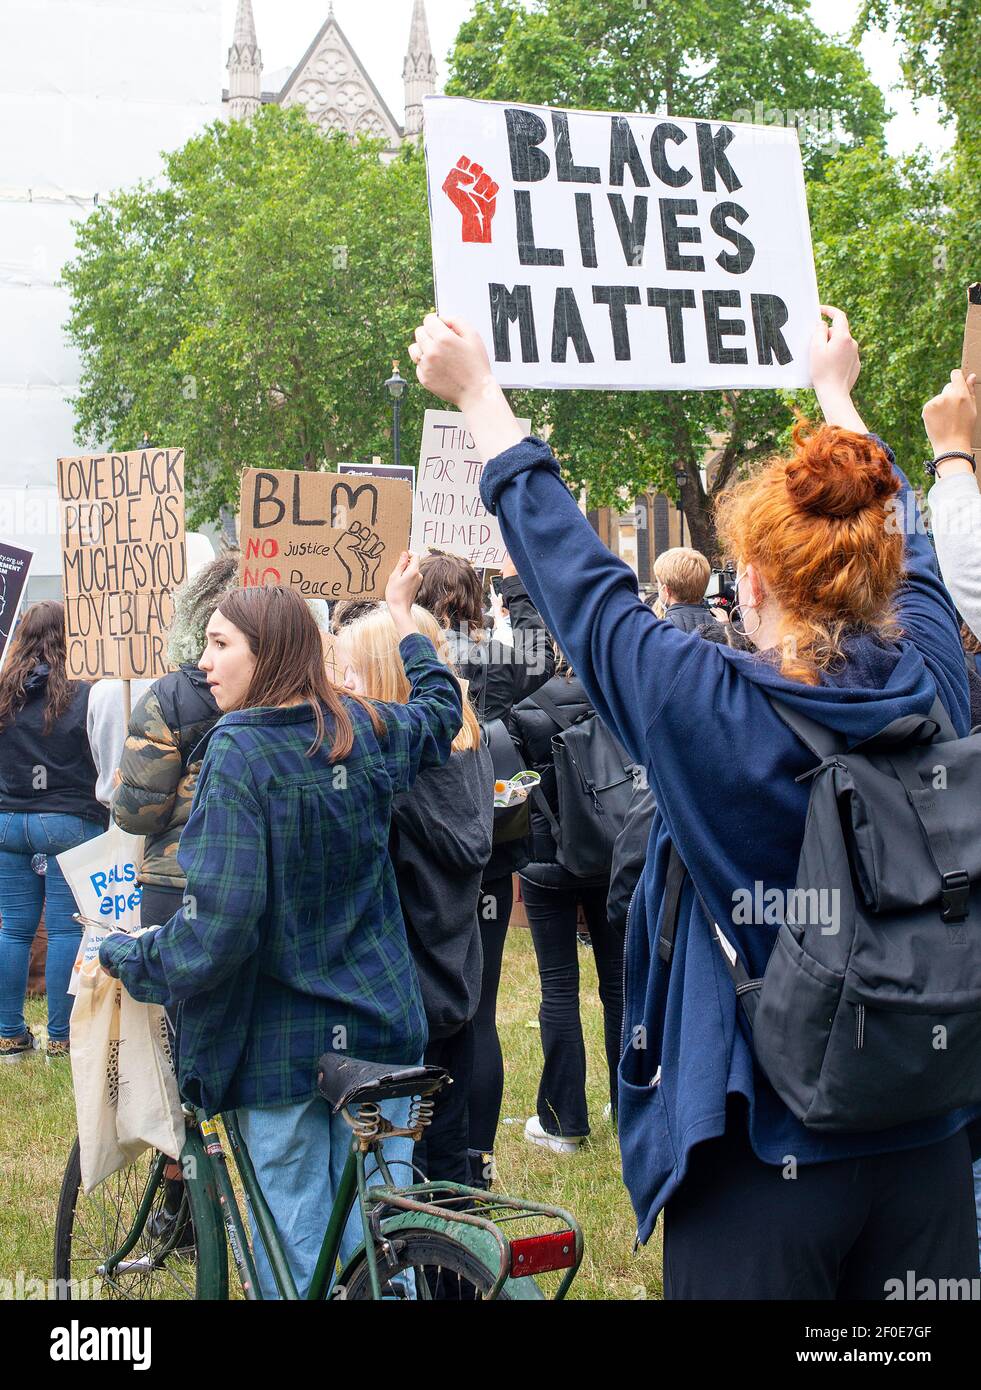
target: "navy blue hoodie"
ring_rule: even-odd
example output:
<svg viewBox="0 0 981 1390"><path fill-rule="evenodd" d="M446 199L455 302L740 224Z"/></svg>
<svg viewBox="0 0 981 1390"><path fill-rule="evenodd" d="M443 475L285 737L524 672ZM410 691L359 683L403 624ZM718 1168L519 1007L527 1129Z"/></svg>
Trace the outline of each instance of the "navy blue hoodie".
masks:
<svg viewBox="0 0 981 1390"><path fill-rule="evenodd" d="M620 1066L619 1123L623 1173L637 1215L639 1239L648 1240L659 1211L684 1178L692 1146L724 1133L727 1094L746 1097L752 1148L764 1162L804 1164L922 1146L951 1135L981 1112L981 1108L872 1134L829 1135L804 1128L784 1105L755 1064L730 977L689 881L684 888L673 960L666 968L655 950L670 842L673 838L703 896L754 978L762 975L776 937L776 926L733 924L735 892L794 887L810 787L795 781L815 760L769 705L767 690L854 743L902 715L927 713L938 690L959 735L968 732L968 687L955 612L925 534L906 536L906 574L896 601L904 638L894 644L870 635L852 641L845 670L813 687L786 679L767 658L711 642L657 618L638 596L636 576L598 539L564 483L548 445L530 436L488 463L481 480L483 502L499 518L505 543L534 603L578 674L597 712L648 774L657 805L645 866L628 915L625 982L624 1051ZM897 469L905 493L910 485Z"/></svg>

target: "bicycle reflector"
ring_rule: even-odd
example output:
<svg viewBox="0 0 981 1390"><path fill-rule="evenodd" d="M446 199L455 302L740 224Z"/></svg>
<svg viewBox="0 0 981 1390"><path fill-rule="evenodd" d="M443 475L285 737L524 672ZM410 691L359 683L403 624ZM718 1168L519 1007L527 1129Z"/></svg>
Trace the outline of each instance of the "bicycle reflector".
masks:
<svg viewBox="0 0 981 1390"><path fill-rule="evenodd" d="M566 1229L558 1232L513 1239L509 1242L511 1253L511 1277L521 1277L571 1267L575 1262L576 1243L574 1231Z"/></svg>

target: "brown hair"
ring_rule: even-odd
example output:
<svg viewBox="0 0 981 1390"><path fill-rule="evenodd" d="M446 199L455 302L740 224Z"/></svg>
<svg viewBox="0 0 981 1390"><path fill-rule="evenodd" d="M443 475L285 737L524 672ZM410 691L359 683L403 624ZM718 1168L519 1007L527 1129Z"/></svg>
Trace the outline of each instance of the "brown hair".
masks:
<svg viewBox="0 0 981 1390"><path fill-rule="evenodd" d="M27 608L18 625L0 681L0 729L4 728L24 705L27 696L26 682L37 666L43 663L49 667L46 694L46 706L43 727L45 733L49 733L58 719L66 712L79 685L67 678L64 605L56 601L40 601Z"/></svg>
<svg viewBox="0 0 981 1390"><path fill-rule="evenodd" d="M966 622L961 622L960 633L963 650L970 655L978 654L981 650L981 641L969 627Z"/></svg>
<svg viewBox="0 0 981 1390"><path fill-rule="evenodd" d="M329 759L335 762L350 754L354 741L353 724L343 701L354 700L368 711L376 735L385 731L385 722L370 703L335 686L326 675L321 632L303 598L284 585L230 589L220 600L217 611L244 634L257 661L250 683L239 708L281 706L304 700L313 706L317 735L306 753L311 756L322 745L326 731L322 706L326 706L335 724Z"/></svg>
<svg viewBox="0 0 981 1390"><path fill-rule="evenodd" d="M716 516L718 533L729 557L741 565L751 563L759 569L766 587L785 613L781 673L789 678L816 685L819 671L831 669L844 658L843 640L850 634L872 631L890 639L901 635L892 604L903 566L903 535L891 521L891 500L900 487L884 449L868 436L834 426L812 427L798 419L793 431L794 453L771 461L756 475L735 486L718 500Z"/></svg>
<svg viewBox="0 0 981 1390"><path fill-rule="evenodd" d="M484 631L482 582L474 567L464 558L435 552L422 558L419 565L422 582L415 601L434 615L443 628L465 628L471 636L479 638Z"/></svg>
<svg viewBox="0 0 981 1390"><path fill-rule="evenodd" d="M665 586L680 603L697 604L703 601L711 572L710 562L703 554L689 547L679 546L667 550L658 555L653 566L654 574L659 583Z"/></svg>

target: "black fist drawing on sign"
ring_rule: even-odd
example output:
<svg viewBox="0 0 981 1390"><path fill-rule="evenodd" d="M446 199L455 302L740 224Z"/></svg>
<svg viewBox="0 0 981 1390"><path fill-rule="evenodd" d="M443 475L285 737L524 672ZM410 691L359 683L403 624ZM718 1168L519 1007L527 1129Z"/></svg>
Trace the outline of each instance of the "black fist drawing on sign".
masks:
<svg viewBox="0 0 981 1390"><path fill-rule="evenodd" d="M367 525L356 521L351 524L345 533L333 547L335 553L347 572L350 595L360 595L374 591L377 572L384 549L383 541Z"/></svg>

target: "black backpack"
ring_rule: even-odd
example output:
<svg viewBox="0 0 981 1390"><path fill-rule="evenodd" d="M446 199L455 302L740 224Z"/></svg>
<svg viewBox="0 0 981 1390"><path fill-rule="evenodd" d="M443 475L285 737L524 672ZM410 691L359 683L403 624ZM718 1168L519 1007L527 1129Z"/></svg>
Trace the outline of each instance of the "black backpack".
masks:
<svg viewBox="0 0 981 1390"><path fill-rule="evenodd" d="M558 803L557 818L540 789L534 793L535 804L547 821L555 841L557 861L571 873L583 878L608 876L611 870L615 840L621 828L635 787L634 765L625 750L591 709L574 720L542 688L526 698L544 711L563 730L551 739Z"/></svg>
<svg viewBox="0 0 981 1390"><path fill-rule="evenodd" d="M750 1025L757 1060L780 1097L803 1125L822 1131L875 1131L981 1104L981 729L958 739L938 698L927 716L904 716L850 750L839 736L771 698L775 711L820 760L814 770L797 880L762 979L752 979L699 895ZM669 962L686 868L672 846L658 954Z"/></svg>

